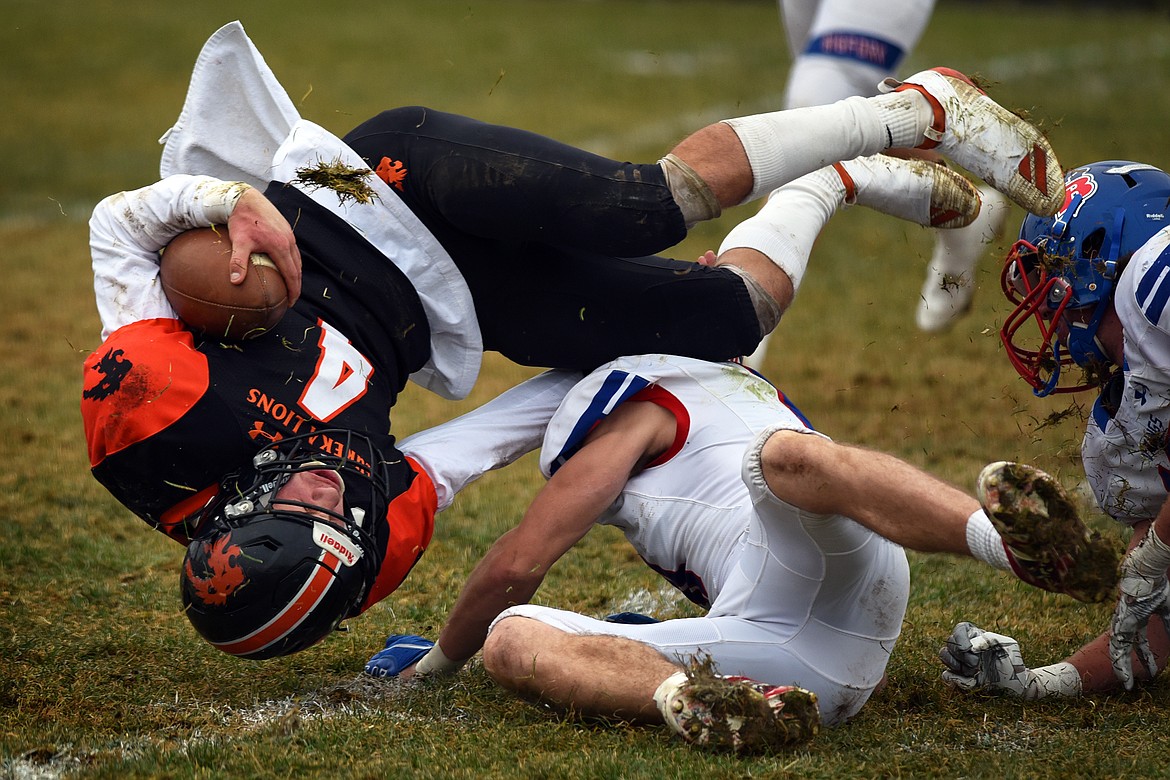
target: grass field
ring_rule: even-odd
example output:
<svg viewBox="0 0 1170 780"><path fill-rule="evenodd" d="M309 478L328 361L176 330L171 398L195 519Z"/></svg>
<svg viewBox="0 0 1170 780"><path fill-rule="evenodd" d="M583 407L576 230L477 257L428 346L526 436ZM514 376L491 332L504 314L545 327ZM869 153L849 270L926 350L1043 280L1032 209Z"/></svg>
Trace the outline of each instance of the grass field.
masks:
<svg viewBox="0 0 1170 780"><path fill-rule="evenodd" d="M523 777L527 778L796 777L1134 777L1166 774L1164 739L1170 728L1164 681L1133 695L1036 703L957 695L941 684L935 652L956 621L964 618L1017 637L1031 666L1057 661L1105 626L1110 610L1036 592L966 560L914 555L912 600L886 689L851 723L790 754L748 759L704 755L673 740L662 730L563 720L498 692L474 662L458 681L410 687L361 680L360 667L389 632L435 634L464 576L493 538L513 522L540 482L531 458L472 487L440 521L434 546L399 593L317 649L260 665L216 654L197 638L180 611L177 583L182 550L128 515L89 476L78 411L81 360L97 343L99 327L92 299L86 220L97 199L157 179L158 138L177 116L199 45L219 25L239 17L304 115L340 134L384 106L418 103L532 129L623 159L655 159L683 134L714 119L776 107L787 62L772 2L484 0L326 4L294 0L195 4L5 0L0 25L0 148L7 150L0 186L0 320L5 341L0 438L12 458L0 474L0 777ZM982 264L975 309L953 332L928 338L914 330L912 312L931 245L929 233L857 210L838 216L818 244L806 281L773 346L768 373L820 428L834 437L890 451L964 487L990 459L1027 459L1078 485L1080 419L1089 397L1039 402L1015 376L994 336L1007 307L999 293L997 256ZM1065 165L1122 157L1170 165L1170 21L1165 12L941 1L924 41L904 70L945 64L985 77L997 99L1044 125ZM596 531L554 570L537 599L592 613L632 607L669 616L686 610L614 535ZM456 405L410 389L394 415L399 435L442 421L533 373L490 358L474 396ZM748 211L738 210L695 231L677 254L695 258ZM1092 523L1114 535L1110 522L1092 513Z"/></svg>

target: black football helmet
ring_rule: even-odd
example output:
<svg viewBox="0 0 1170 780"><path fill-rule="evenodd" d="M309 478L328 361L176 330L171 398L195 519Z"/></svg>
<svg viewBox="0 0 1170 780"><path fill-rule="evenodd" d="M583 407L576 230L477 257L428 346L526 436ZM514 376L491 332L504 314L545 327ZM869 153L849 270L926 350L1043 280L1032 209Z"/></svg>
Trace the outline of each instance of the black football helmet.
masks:
<svg viewBox="0 0 1170 780"><path fill-rule="evenodd" d="M188 546L181 573L181 593L186 615L200 635L221 651L251 659L264 659L298 652L319 642L349 616L356 614L372 585L381 561L371 533L372 522L387 510L389 495L377 449L367 437L344 430L322 430L281 440L255 454L251 468L226 477L216 497L204 511L200 534ZM272 499L296 472L334 469L345 483L344 514L308 504L281 500L275 509ZM306 513L297 508L319 512L325 517Z"/></svg>

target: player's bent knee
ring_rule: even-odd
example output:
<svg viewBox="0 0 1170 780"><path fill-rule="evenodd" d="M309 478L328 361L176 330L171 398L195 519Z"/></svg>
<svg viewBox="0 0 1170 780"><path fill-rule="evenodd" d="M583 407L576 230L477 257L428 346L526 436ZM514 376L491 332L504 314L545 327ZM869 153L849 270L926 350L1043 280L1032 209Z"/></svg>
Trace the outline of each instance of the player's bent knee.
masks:
<svg viewBox="0 0 1170 780"><path fill-rule="evenodd" d="M506 687L515 687L515 679L527 670L530 674L534 652L529 649L531 644L525 640L525 625L535 622L528 618L514 616L504 618L495 624L485 640L482 651L482 657L485 670L493 680Z"/></svg>
<svg viewBox="0 0 1170 780"><path fill-rule="evenodd" d="M793 430L778 430L769 437L761 452L761 463L766 479L771 483L773 479L802 478L813 476L819 471L826 451L835 446L832 441L818 436Z"/></svg>

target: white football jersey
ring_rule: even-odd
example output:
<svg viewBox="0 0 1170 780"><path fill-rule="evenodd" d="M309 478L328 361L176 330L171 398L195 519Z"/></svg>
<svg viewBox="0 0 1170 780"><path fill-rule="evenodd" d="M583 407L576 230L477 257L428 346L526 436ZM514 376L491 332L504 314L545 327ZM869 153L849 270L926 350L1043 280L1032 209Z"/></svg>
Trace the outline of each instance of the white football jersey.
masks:
<svg viewBox="0 0 1170 780"><path fill-rule="evenodd" d="M881 681L901 627L909 592L909 570L903 550L844 516L811 514L785 502L769 490L761 461L763 448L776 430L794 430L820 437L771 384L739 365L711 363L670 356L651 355L619 359L597 369L569 392L550 422L542 450L542 468L548 476L575 451L595 424L626 400L654 401L675 415L678 434L670 449L632 478L599 522L619 527L646 562L697 603L711 606L705 615L646 624L611 623L577 613L527 603L505 610L496 621L516 615L537 619L570 633L621 636L639 641L680 662L699 656L711 657L722 674L738 674L774 684L799 684L817 693L825 725L839 724L858 712Z"/></svg>
<svg viewBox="0 0 1170 780"><path fill-rule="evenodd" d="M701 606L708 607L722 589L754 508L740 473L744 452L762 429L778 426L808 431L809 425L770 383L737 363L715 363L664 355L620 358L597 369L576 385L566 397L549 424L542 449L541 468L547 478L578 449L591 428L623 402L632 399L653 401L674 414L679 429L674 446L629 481L619 497L599 522L619 527L644 561Z"/></svg>
<svg viewBox="0 0 1170 780"><path fill-rule="evenodd" d="M1170 229L1165 229L1153 236L1132 258L1118 280L1114 301L1125 334L1123 380L1119 392L1105 392L1095 403L1082 445L1082 457L1086 474L1101 509L1115 519L1130 524L1155 517L1170 493L1170 434L1166 428L1170 420Z"/></svg>

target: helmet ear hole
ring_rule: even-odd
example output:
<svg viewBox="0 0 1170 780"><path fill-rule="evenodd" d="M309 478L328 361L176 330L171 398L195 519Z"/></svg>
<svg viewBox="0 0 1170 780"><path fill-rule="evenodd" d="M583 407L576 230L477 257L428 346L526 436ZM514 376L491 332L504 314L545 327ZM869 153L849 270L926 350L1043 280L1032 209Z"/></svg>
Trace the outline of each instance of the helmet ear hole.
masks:
<svg viewBox="0 0 1170 780"><path fill-rule="evenodd" d="M1106 232L1104 227L1098 227L1083 238L1080 250L1080 256L1085 259L1094 259L1100 256L1102 248L1104 244Z"/></svg>

